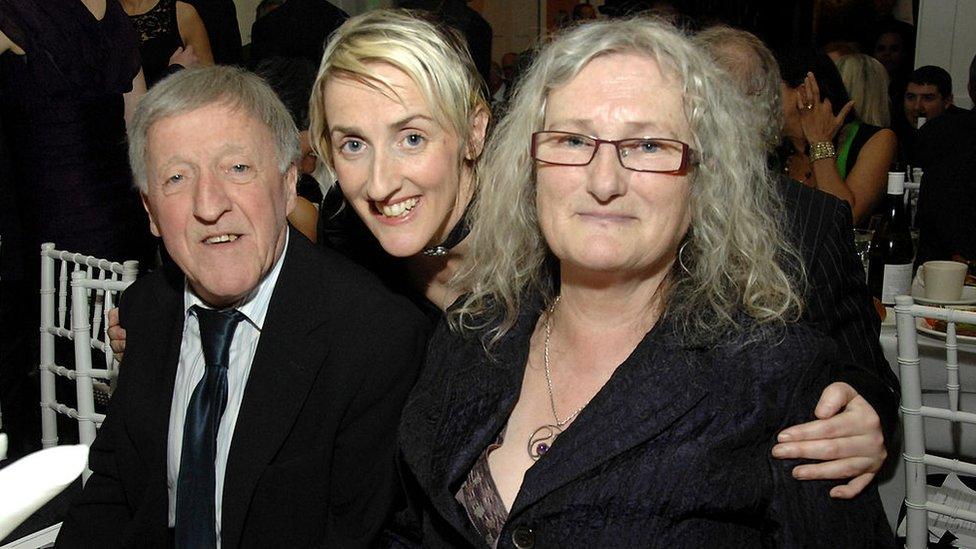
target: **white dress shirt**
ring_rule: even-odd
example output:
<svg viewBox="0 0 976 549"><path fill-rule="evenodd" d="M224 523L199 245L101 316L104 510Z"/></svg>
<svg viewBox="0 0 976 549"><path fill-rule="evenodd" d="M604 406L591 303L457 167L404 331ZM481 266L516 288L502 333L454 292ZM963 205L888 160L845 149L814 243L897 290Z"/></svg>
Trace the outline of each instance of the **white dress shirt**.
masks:
<svg viewBox="0 0 976 549"><path fill-rule="evenodd" d="M227 375L228 389L227 403L218 428L215 462L215 491L216 533L217 547L220 548L222 494L225 469L239 411L271 296L276 284L288 245L288 236L286 231L286 242L281 255L271 270L251 293L234 307L247 317L237 325L230 349ZM195 304L210 309L186 284L184 290L185 319L180 353L173 394L169 421L167 461L168 511L168 524L171 529L175 524L177 491L186 411L193 392L205 373L205 365L197 317L191 309Z"/></svg>

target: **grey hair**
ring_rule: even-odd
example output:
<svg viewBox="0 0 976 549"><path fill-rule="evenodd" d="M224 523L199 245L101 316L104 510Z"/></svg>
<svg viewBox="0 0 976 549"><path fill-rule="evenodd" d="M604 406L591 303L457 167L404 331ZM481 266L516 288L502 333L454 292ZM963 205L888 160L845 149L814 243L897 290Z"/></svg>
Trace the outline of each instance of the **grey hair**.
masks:
<svg viewBox="0 0 976 549"><path fill-rule="evenodd" d="M766 164L766 149L755 129L754 115L742 94L726 85L725 78L709 59L675 28L645 16L631 19L599 21L569 29L543 47L517 87L506 115L499 123L487 148L478 198L473 207L468 260L458 274L457 283L469 292L447 317L453 328L462 332L485 329L485 344L490 346L509 330L529 295L541 292L547 307L554 299L557 270L537 222L535 165L530 153L531 134L543 128L549 92L569 83L593 58L614 53L637 53L652 59L681 87L685 115L693 136L691 147L700 152L700 164L691 173L690 195L691 225L664 290L668 314L687 345L704 345L734 329L751 333L753 327L768 326L798 318L802 300L790 274L796 271L780 265L780 261L799 261L797 253L785 239L785 230L777 216L784 209Z"/></svg>
<svg viewBox="0 0 976 549"><path fill-rule="evenodd" d="M718 66L732 77L731 83L752 101L753 110L752 117L757 131L761 133L763 141L771 153L780 143L783 124L783 110L781 100L781 78L778 64L774 55L758 37L746 31L722 25L716 25L703 30L692 37L692 41L704 50Z"/></svg>
<svg viewBox="0 0 976 549"><path fill-rule="evenodd" d="M214 104L226 105L263 123L273 135L279 169L283 173L298 160L300 154L298 130L287 109L269 85L259 77L240 68L229 66L211 66L181 70L157 83L140 101L128 130L129 158L135 186L143 193L148 191L147 154L148 134L153 124L165 118L177 116Z"/></svg>
<svg viewBox="0 0 976 549"><path fill-rule="evenodd" d="M882 64L873 57L865 54L852 54L841 57L836 63L837 67L844 85L850 97L854 102L854 110L858 118L869 124L882 127L890 127L890 114L888 89L889 81L887 72Z"/></svg>

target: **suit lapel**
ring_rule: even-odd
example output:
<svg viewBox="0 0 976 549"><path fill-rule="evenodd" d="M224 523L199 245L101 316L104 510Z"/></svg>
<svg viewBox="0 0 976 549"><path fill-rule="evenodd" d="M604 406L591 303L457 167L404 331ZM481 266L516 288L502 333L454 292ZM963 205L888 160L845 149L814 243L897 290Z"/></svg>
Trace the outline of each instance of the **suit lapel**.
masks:
<svg viewBox="0 0 976 549"><path fill-rule="evenodd" d="M222 546L235 548L239 543L252 494L258 479L285 440L323 363L327 345L327 334L318 332L330 312L325 310L320 299L311 299L303 289L310 277L315 275L306 268L312 248L293 233L269 306L264 325L252 364L229 453L224 480L221 533Z"/></svg>
<svg viewBox="0 0 976 549"><path fill-rule="evenodd" d="M703 373L701 361L688 358L695 352L680 348L675 342L666 323L652 331L629 358L625 361L566 431L559 436L545 456L526 472L521 489L512 507L510 518L587 471L662 433L704 398L707 392L701 377Z"/></svg>
<svg viewBox="0 0 976 549"><path fill-rule="evenodd" d="M139 420L130 423L129 429L133 434L134 445L142 455L150 475L139 512L145 519L144 524L155 525L165 528L167 524L168 502L167 477L169 420L176 374L178 366L184 320L182 293L182 276L166 273L161 278L162 282L154 293L155 301L146 310L149 314L146 325L156 331L144 340L142 355L134 355L133 359L145 362L140 367L148 370L144 378L146 384L138 389L129 400L135 408L126 412L127 416Z"/></svg>

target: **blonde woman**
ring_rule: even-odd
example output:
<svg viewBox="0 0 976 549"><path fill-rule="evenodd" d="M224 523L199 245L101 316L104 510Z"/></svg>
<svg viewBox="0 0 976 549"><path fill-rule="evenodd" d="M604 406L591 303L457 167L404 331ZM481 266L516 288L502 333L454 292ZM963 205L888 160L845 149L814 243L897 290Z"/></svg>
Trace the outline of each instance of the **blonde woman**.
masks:
<svg viewBox="0 0 976 549"><path fill-rule="evenodd" d="M467 249L465 214L478 189L477 166L490 116L479 76L462 38L445 26L413 12L401 10L377 10L349 19L333 36L325 50L310 102L310 142L326 168L334 172L345 201L344 227L326 233L326 241L338 242L345 253L361 259L392 285L411 295L436 319L460 294L449 284Z"/></svg>
<svg viewBox="0 0 976 549"><path fill-rule="evenodd" d="M855 53L840 57L835 63L837 67L844 85L853 103L853 110L859 119L865 123L878 127L887 128L891 125L888 89L889 82L887 72L884 67L876 58L863 54Z"/></svg>
<svg viewBox="0 0 976 549"><path fill-rule="evenodd" d="M466 264L458 282L469 291L451 311L429 344L425 369L403 413L399 440L409 491L425 546L523 547L776 546L872 546L893 541L875 491L839 506L827 496L834 482L795 480L792 460L776 461L770 451L781 428L807 419L830 376L829 342L794 322L802 306L800 291L786 264L799 260L774 212L782 211L766 167L764 144L747 117L753 116L742 95L728 91L718 70L676 30L650 19L596 22L572 29L543 48L520 84L487 149Z"/></svg>

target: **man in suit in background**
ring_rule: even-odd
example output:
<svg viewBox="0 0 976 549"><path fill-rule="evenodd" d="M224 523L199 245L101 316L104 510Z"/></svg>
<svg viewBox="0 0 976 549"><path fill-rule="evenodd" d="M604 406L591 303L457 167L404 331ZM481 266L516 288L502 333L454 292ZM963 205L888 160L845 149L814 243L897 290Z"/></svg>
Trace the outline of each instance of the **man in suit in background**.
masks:
<svg viewBox="0 0 976 549"><path fill-rule="evenodd" d="M964 260L976 263L976 227L971 220L976 207L976 182L973 175L976 171L976 109L953 116L944 116L925 124L919 132L916 153L916 162L924 171L916 218L920 233L916 264L920 265L929 260ZM972 102L976 106L976 55L970 63L968 90Z"/></svg>
<svg viewBox="0 0 976 549"><path fill-rule="evenodd" d="M823 460L823 463L801 465L794 469L794 475L801 479L830 478L852 478L848 483L831 489L832 497L851 498L870 484L887 454L880 444L887 443L888 453L896 455L897 408L899 401L898 382L884 357L879 341L880 320L874 309L866 286L863 268L854 251L851 211L850 206L830 195L781 177L775 190L783 198L787 228L803 262L802 271L807 288L801 322L807 323L833 339L837 345L837 361L846 366L837 374L837 381L825 389L815 411L818 420L784 430L773 450L774 457ZM730 83L741 92L752 98L756 106L756 131L761 134L771 153L779 141L782 122L779 69L772 53L759 39L745 31L715 26L698 34L696 41L730 77Z"/></svg>
<svg viewBox="0 0 976 549"><path fill-rule="evenodd" d="M919 164L918 143L920 132L917 121L921 117L925 117L927 123L946 115L953 117L968 111L955 105L951 75L943 68L931 64L919 68L912 72L905 87L901 98L903 109L903 116L892 115L892 126L898 136L899 160L904 164L915 166Z"/></svg>
<svg viewBox="0 0 976 549"><path fill-rule="evenodd" d="M415 379L425 340L425 320L404 300L389 293L373 276L336 254L314 247L284 220L294 204L299 136L289 113L262 79L231 66L185 70L160 83L142 100L130 129L130 159L154 233L161 237L179 272L156 272L135 282L123 295L120 318L127 331L126 353L107 417L90 452L92 474L61 528L58 546L219 547L309 546L366 547L373 541L393 504L395 435L400 410Z"/></svg>
<svg viewBox="0 0 976 549"><path fill-rule="evenodd" d="M927 121L933 120L945 114L960 114L967 111L954 105L951 75L943 68L931 64L917 69L911 75L904 94L903 103L905 122L912 128L917 128L918 117L926 117Z"/></svg>

